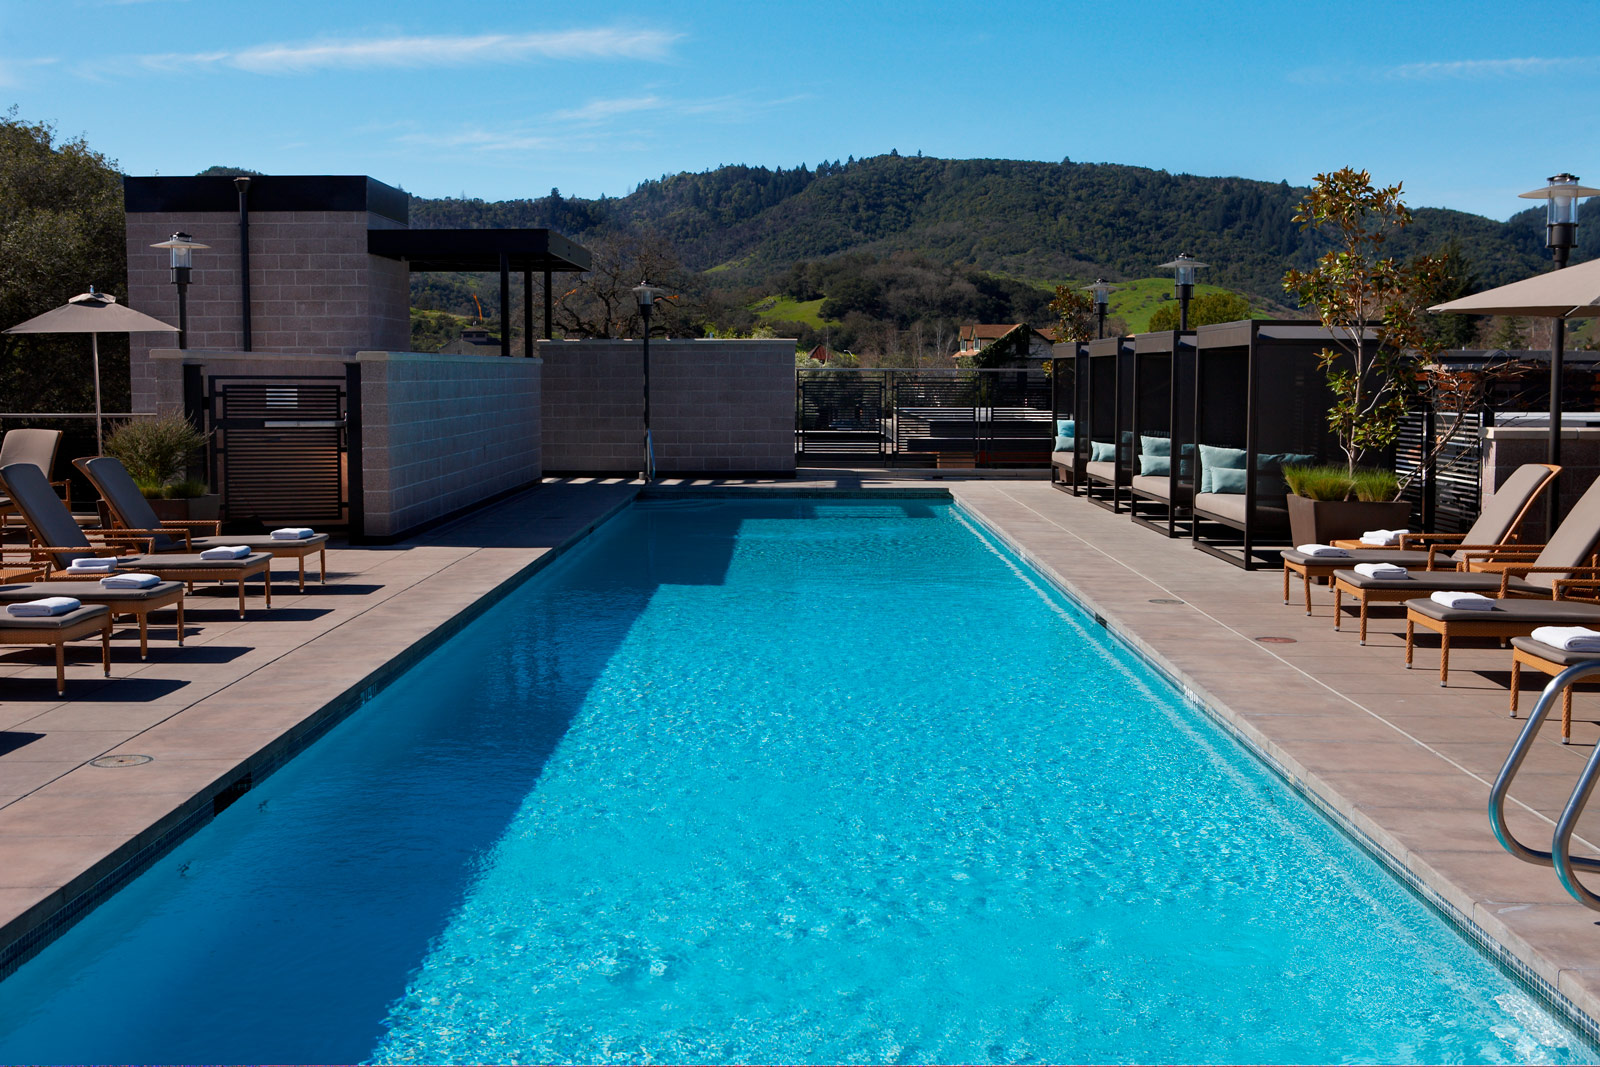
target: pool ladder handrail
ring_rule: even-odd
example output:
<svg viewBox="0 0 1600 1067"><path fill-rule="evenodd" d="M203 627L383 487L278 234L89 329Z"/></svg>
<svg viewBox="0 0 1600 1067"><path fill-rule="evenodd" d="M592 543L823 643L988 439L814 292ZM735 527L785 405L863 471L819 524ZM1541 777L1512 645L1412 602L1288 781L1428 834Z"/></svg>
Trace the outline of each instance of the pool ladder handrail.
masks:
<svg viewBox="0 0 1600 1067"><path fill-rule="evenodd" d="M1600 777L1600 743L1595 746L1556 824L1549 853L1526 846L1514 836L1506 823L1504 808L1512 781L1532 747L1541 724L1564 689L1583 678L1600 672L1600 660L1569 667L1550 680L1539 697L1492 787L1489 802L1490 823L1497 839L1510 854L1528 863L1554 867L1563 886L1572 897L1587 908L1600 912L1600 897L1582 885L1575 874L1579 870L1600 872L1600 859L1573 855L1570 847L1577 823Z"/></svg>

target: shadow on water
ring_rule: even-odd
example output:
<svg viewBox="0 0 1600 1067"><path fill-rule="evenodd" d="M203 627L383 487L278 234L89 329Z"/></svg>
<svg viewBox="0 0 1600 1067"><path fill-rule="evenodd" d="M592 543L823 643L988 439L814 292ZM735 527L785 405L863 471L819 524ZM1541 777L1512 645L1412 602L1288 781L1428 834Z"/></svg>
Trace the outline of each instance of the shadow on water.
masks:
<svg viewBox="0 0 1600 1067"><path fill-rule="evenodd" d="M355 1062L371 1055L389 1009L463 900L610 660L660 585L722 585L731 564L743 519L751 513L791 516L816 512L813 504L792 501L690 508L644 503L607 525L528 585L502 601L96 911L0 985L0 1061L49 1060Z"/></svg>

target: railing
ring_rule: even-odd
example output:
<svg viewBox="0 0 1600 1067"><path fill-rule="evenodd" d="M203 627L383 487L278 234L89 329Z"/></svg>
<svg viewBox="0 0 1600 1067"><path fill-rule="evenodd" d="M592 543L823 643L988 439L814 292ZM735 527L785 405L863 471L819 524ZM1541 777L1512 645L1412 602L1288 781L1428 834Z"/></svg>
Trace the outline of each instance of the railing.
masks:
<svg viewBox="0 0 1600 1067"><path fill-rule="evenodd" d="M1054 438L1056 412L1052 376L1039 369L900 370L896 369L798 370L796 400L796 453L802 463L956 467L1046 466Z"/></svg>

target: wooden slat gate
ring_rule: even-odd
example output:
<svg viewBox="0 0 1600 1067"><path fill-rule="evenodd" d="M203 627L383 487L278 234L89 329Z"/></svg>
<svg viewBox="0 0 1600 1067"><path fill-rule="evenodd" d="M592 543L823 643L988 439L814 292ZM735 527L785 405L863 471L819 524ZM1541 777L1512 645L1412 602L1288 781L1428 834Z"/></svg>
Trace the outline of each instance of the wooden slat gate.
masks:
<svg viewBox="0 0 1600 1067"><path fill-rule="evenodd" d="M226 516L233 521L256 519L265 524L344 524L348 522L347 397L345 376L215 376L208 377L206 409L212 434L211 481L222 494Z"/></svg>

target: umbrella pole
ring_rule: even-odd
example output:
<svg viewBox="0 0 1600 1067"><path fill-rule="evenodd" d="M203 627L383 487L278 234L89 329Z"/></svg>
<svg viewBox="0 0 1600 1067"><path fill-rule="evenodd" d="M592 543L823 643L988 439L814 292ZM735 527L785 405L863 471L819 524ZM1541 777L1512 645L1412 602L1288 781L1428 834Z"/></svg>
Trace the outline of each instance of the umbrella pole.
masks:
<svg viewBox="0 0 1600 1067"><path fill-rule="evenodd" d="M1564 319L1556 318L1553 322L1550 388L1550 407L1547 454L1549 464L1560 466L1561 460L1562 405L1564 358ZM1546 495L1546 542L1552 536L1562 517L1558 480L1557 487Z"/></svg>
<svg viewBox="0 0 1600 1067"><path fill-rule="evenodd" d="M97 454L103 454L102 408L98 354L98 333L91 333L95 402L95 422L97 445Z"/></svg>

